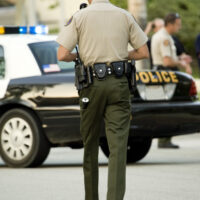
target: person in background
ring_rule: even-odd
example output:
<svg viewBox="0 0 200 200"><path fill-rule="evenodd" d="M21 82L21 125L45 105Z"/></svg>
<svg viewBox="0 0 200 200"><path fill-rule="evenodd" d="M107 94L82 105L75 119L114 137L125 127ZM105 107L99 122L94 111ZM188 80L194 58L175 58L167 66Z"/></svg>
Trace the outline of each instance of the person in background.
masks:
<svg viewBox="0 0 200 200"><path fill-rule="evenodd" d="M177 55L178 56L180 60L184 61L191 67L190 65L192 61L192 57L186 53L184 46L178 38L177 36L173 35L172 36L173 40L176 47L176 51ZM161 18L157 18L148 23L144 32L148 35L150 34L150 32L156 33L157 32L162 28L163 28L165 23L163 19ZM153 65L151 53L151 39L149 39L149 41L147 43L150 53L150 64L152 70L153 66ZM199 44L200 42L200 36L199 38ZM199 63L200 65L200 60ZM200 47L199 48L200 50Z"/></svg>
<svg viewBox="0 0 200 200"><path fill-rule="evenodd" d="M199 69L200 71L200 34L199 34L196 39L195 46L197 58L198 59Z"/></svg>
<svg viewBox="0 0 200 200"><path fill-rule="evenodd" d="M160 19L155 21L154 26L154 30L158 30L157 31L152 37L151 44L151 52L152 58L153 68L157 70L171 70L176 71L180 68L184 69L187 73L192 74L192 70L190 66L190 64L191 60L189 56L182 51L180 57L176 51L180 49L174 45L179 43L175 42L172 36L172 35L176 33L180 30L181 26L181 20L180 16L176 13L177 14L173 13L172 14L168 14L165 18L164 23L163 22L164 27L156 29L155 28L155 27L158 21L160 25L161 24L161 20ZM158 147L161 148L172 148L176 149L180 147L179 146L172 143L171 138L170 136L169 138L165 138L159 139L158 143Z"/></svg>
<svg viewBox="0 0 200 200"><path fill-rule="evenodd" d="M145 30L143 31L147 34L145 35L149 35L151 32L155 33L160 30L160 29L164 27L164 20L160 18L157 18L152 21L148 22L148 23ZM150 64L150 69L153 69L153 65L151 53L151 39L150 37L147 43L147 44L150 54L149 60Z"/></svg>
<svg viewBox="0 0 200 200"><path fill-rule="evenodd" d="M161 18L156 18L152 21L148 22L148 23L144 32L145 32L148 36L150 32L153 31L153 33L155 33L160 30L160 29L164 27L164 20Z"/></svg>

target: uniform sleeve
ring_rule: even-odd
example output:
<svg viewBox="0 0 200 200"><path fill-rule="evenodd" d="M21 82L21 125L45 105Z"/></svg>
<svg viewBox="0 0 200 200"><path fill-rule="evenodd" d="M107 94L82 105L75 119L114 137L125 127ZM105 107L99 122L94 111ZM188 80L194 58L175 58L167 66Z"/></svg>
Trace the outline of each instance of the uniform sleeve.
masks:
<svg viewBox="0 0 200 200"><path fill-rule="evenodd" d="M75 47L78 42L78 36L77 29L75 21L76 20L72 17L64 27L59 34L57 39L56 40L57 42L71 52Z"/></svg>
<svg viewBox="0 0 200 200"><path fill-rule="evenodd" d="M148 39L146 35L137 23L134 18L135 17L129 16L129 42L134 49L137 49L143 46L148 40Z"/></svg>
<svg viewBox="0 0 200 200"><path fill-rule="evenodd" d="M167 56L168 57L172 57L171 52L170 46L170 42L168 38L162 38L160 42L160 51L161 55L163 58Z"/></svg>

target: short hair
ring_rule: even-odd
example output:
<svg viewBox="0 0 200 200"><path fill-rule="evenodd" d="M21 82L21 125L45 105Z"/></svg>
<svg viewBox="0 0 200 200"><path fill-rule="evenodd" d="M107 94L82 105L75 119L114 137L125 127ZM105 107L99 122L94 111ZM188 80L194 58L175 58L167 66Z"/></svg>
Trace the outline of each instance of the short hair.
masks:
<svg viewBox="0 0 200 200"><path fill-rule="evenodd" d="M158 26L164 26L164 20L161 18L155 18L153 21L152 28L154 29Z"/></svg>
<svg viewBox="0 0 200 200"><path fill-rule="evenodd" d="M180 19L180 15L177 13L171 13L167 15L164 20L165 24L166 27L168 24L174 24L176 20L176 19Z"/></svg>

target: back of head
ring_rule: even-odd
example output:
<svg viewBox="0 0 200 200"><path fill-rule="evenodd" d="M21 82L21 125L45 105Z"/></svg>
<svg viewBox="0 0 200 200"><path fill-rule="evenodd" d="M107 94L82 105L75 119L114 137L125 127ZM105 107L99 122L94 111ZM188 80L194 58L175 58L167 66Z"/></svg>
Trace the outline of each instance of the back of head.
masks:
<svg viewBox="0 0 200 200"><path fill-rule="evenodd" d="M155 20L154 18L152 29L153 27L153 31L156 32L160 30L164 25L164 20L160 18L156 18Z"/></svg>
<svg viewBox="0 0 200 200"><path fill-rule="evenodd" d="M180 19L180 15L177 13L171 13L167 15L164 20L165 24L166 27L168 24L174 24L176 21L176 19Z"/></svg>

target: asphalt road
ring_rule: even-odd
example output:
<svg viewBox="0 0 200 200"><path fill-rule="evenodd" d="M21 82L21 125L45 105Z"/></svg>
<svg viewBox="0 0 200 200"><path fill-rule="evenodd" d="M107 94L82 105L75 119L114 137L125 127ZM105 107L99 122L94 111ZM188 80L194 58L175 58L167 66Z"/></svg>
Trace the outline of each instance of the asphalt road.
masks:
<svg viewBox="0 0 200 200"><path fill-rule="evenodd" d="M136 164L127 166L127 188L124 200L200 200L200 134L195 134L180 137L176 137L172 140L181 146L181 150L161 150L156 147L157 142L155 139L151 150L144 160ZM5 166L2 160L0 160L0 200L84 200L84 191L82 167L82 160L83 150L72 150L68 148L59 148L57 149L53 149L45 163L40 168L30 169L12 169ZM107 168L107 160L104 155L100 151L99 161L100 159L100 175L99 186L100 200L106 200Z"/></svg>

